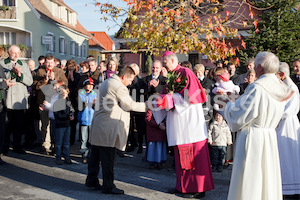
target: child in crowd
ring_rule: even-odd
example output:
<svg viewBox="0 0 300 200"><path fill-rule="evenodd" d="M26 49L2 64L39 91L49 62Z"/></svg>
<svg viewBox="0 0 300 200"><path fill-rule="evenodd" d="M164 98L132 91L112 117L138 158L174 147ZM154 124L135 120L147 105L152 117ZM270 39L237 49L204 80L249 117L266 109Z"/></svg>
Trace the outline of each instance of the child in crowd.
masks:
<svg viewBox="0 0 300 200"><path fill-rule="evenodd" d="M214 119L211 123L208 130L208 142L211 146L211 155L212 171L215 172L215 171L222 172L223 170L223 165L225 161L226 150L226 146L232 144L231 132L227 124L220 113L218 111L214 111Z"/></svg>
<svg viewBox="0 0 300 200"><path fill-rule="evenodd" d="M69 147L70 149L70 120L74 120L74 110L71 105L71 102L67 99L68 95L68 91L65 86L61 86L55 90L57 90L58 94L54 95L51 100L51 103L45 102L44 103L48 108L51 107L54 115L55 123L55 134L54 138L56 157L56 164L60 165L64 164L61 158L63 156L65 159L65 163L69 164L73 164L70 158Z"/></svg>
<svg viewBox="0 0 300 200"><path fill-rule="evenodd" d="M148 110L146 114L145 120L147 125L146 130L146 136L148 144L147 146L146 159L149 163L149 168L151 169L158 168L156 169L161 169L162 167L162 163L166 161L167 155L166 133L166 126L165 122L163 122L158 125L155 120L154 118L151 110Z"/></svg>
<svg viewBox="0 0 300 200"><path fill-rule="evenodd" d="M215 94L219 93L224 94L232 93L239 94L240 90L239 86L235 85L230 79L230 74L226 71L224 69L222 70L218 70L218 71L215 77L216 77L217 85L212 91Z"/></svg>
<svg viewBox="0 0 300 200"><path fill-rule="evenodd" d="M54 111L56 111L61 109L63 108L59 105L63 105L64 107L64 101L63 104L56 103L54 108L54 103L60 98L61 88L60 89L61 84L55 81L52 82L54 83L47 85L49 87L47 91L47 94L50 100L50 102L44 100L43 103L40 108L41 110L45 109L48 110L48 115L50 122L50 138L45 140L50 143L50 149L45 149L47 155L54 155L55 151L55 136L56 132L55 123Z"/></svg>
<svg viewBox="0 0 300 200"><path fill-rule="evenodd" d="M240 87L239 86L234 84L230 79L230 75L226 70L222 69L215 71L215 75L216 83L215 82L216 87L213 88L212 93L215 95L219 94L224 95L238 95L240 91ZM220 109L220 105L216 103L214 103L213 107L214 109L219 111ZM221 114L223 115L223 110L221 110Z"/></svg>
<svg viewBox="0 0 300 200"><path fill-rule="evenodd" d="M89 78L84 81L83 83L84 89L80 90L79 93L79 101L81 101L83 106L82 107L82 108L79 107L80 112L78 114L78 119L81 123L81 146L80 151L82 154L82 163L86 164L88 160L88 156L89 152L88 144L89 132L92 120L94 113L94 108L96 101L97 93L93 90L94 84L92 78L89 77Z"/></svg>

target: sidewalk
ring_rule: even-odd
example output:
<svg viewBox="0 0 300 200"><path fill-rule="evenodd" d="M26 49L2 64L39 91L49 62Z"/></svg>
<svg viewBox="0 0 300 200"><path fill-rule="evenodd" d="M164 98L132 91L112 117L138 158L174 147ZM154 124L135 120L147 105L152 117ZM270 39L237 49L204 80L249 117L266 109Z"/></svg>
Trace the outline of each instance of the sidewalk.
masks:
<svg viewBox="0 0 300 200"><path fill-rule="evenodd" d="M172 167L172 158L168 156L168 161L162 170L148 169L148 163L142 161L143 154L136 154L136 152L126 153L124 159L116 155L115 168L115 183L117 187L125 191L125 195L108 195L85 187L84 184L87 172L87 164L82 164L79 152L79 144L75 144L71 148L72 165L55 165L55 156L50 156L39 153L36 149L31 151L27 151L27 155L22 155L16 154L10 151L8 155L1 158L8 164L4 165L0 165L0 199L53 199L57 200L66 199L77 199L81 200L92 199L120 199L133 200L140 199L155 200L162 199L166 200L171 199L183 199L166 191L171 188L175 187L176 180L175 171ZM214 190L206 192L205 200L226 200L228 191L231 172L231 166L221 172L222 173L214 172L213 174L215 186ZM100 170L99 177L101 180L102 175Z"/></svg>

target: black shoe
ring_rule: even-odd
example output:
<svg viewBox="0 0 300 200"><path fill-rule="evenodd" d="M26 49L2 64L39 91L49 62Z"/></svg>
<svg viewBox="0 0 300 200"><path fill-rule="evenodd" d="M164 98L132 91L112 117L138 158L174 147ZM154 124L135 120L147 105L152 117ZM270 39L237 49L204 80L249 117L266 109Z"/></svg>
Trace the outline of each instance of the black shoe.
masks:
<svg viewBox="0 0 300 200"><path fill-rule="evenodd" d="M149 164L148 168L152 170L156 168L157 167L153 164Z"/></svg>
<svg viewBox="0 0 300 200"><path fill-rule="evenodd" d="M135 149L135 147L133 146L128 146L126 150L126 152L133 152Z"/></svg>
<svg viewBox="0 0 300 200"><path fill-rule="evenodd" d="M3 151L3 155L6 155L4 156L8 155L8 149L4 149Z"/></svg>
<svg viewBox="0 0 300 200"><path fill-rule="evenodd" d="M217 170L217 166L215 165L213 166L212 167L212 172L216 172Z"/></svg>
<svg viewBox="0 0 300 200"><path fill-rule="evenodd" d="M21 149L13 149L14 154L15 153L22 154L26 154L25 150Z"/></svg>
<svg viewBox="0 0 300 200"><path fill-rule="evenodd" d="M177 193L174 195L184 198L196 198L196 194L194 193Z"/></svg>
<svg viewBox="0 0 300 200"><path fill-rule="evenodd" d="M144 153L143 152L143 147L141 146L139 146L137 153L140 154Z"/></svg>
<svg viewBox="0 0 300 200"><path fill-rule="evenodd" d="M113 188L113 189L102 191L102 193L109 194L124 194L124 191L120 189L116 188Z"/></svg>
<svg viewBox="0 0 300 200"><path fill-rule="evenodd" d="M6 164L7 163L0 158L0 165Z"/></svg>
<svg viewBox="0 0 300 200"><path fill-rule="evenodd" d="M56 158L55 162L56 162L57 165L62 165L63 164L63 160L60 158Z"/></svg>
<svg viewBox="0 0 300 200"><path fill-rule="evenodd" d="M125 157L124 152L119 150L117 150L117 152L118 156L122 158Z"/></svg>
<svg viewBox="0 0 300 200"><path fill-rule="evenodd" d="M102 187L99 183L95 184L91 184L87 182L86 181L85 186L95 190L102 190Z"/></svg>
<svg viewBox="0 0 300 200"><path fill-rule="evenodd" d="M70 165L71 164L73 163L71 159L69 158L65 158L65 163Z"/></svg>
<svg viewBox="0 0 300 200"><path fill-rule="evenodd" d="M205 192L199 192L201 193L197 193L193 196L195 196L195 198L201 199L199 198L204 198L205 196Z"/></svg>
<svg viewBox="0 0 300 200"><path fill-rule="evenodd" d="M217 170L218 172L222 172L223 171L223 167L222 166L218 166Z"/></svg>
<svg viewBox="0 0 300 200"><path fill-rule="evenodd" d="M180 193L177 189L173 188L172 188L168 190L168 193L173 194Z"/></svg>

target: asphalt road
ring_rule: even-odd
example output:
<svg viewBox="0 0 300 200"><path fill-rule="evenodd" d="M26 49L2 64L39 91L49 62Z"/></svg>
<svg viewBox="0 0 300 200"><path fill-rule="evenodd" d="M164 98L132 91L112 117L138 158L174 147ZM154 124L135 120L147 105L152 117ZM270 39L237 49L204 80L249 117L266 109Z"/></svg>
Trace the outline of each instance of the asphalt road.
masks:
<svg viewBox="0 0 300 200"><path fill-rule="evenodd" d="M56 200L71 199L88 200L99 199L138 200L142 199L153 200L183 199L167 192L171 188L175 187L176 180L175 171L172 167L172 157L169 157L162 170L148 169L148 163L142 161L143 154L136 154L136 152L126 153L124 159L116 156L115 169L115 185L119 188L125 191L125 195L114 195L102 194L101 191L92 190L84 186L87 170L87 164L82 164L79 152L79 144L71 146L71 157L73 161L73 165L55 165L55 157L39 153L37 149L27 151L26 155L17 154L10 151L8 155L1 158L8 164L0 165L0 199L22 200L24 199L39 200L50 199ZM206 192L205 200L225 200L227 197L231 172L231 166L222 172L213 172L215 186L214 190ZM101 171L99 177L101 182Z"/></svg>

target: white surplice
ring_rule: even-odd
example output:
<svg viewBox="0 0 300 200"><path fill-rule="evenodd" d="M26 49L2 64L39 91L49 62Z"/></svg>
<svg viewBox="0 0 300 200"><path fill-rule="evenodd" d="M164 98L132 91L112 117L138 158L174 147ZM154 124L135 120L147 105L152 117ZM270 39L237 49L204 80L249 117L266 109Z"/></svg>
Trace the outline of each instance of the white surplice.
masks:
<svg viewBox="0 0 300 200"><path fill-rule="evenodd" d="M237 99L235 103L228 101L225 111L225 118L232 132L237 132L236 145L233 167L228 197L228 200L282 200L282 195L280 167L277 143L277 138L275 129L282 117L285 105L284 100L290 97L292 93L288 87L283 82L279 81L275 74L264 74L256 81L248 86L244 94Z"/></svg>
<svg viewBox="0 0 300 200"><path fill-rule="evenodd" d="M290 99L286 101L286 104L283 116L276 130L277 134L278 146L280 162L281 169L282 183L282 191L284 195L300 194L300 146L298 138L300 133L300 126L297 114L299 111L299 100L300 102L299 92L297 87L291 79L288 76L284 81L289 87L295 91L294 95Z"/></svg>
<svg viewBox="0 0 300 200"><path fill-rule="evenodd" d="M191 104L185 101L180 94L174 93L173 98L175 109L167 112L167 118L166 122L167 128L166 130L167 134L168 145L171 146L194 143L207 139L207 132L202 105L201 103L197 104Z"/></svg>

